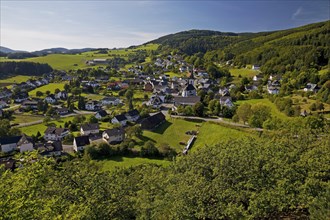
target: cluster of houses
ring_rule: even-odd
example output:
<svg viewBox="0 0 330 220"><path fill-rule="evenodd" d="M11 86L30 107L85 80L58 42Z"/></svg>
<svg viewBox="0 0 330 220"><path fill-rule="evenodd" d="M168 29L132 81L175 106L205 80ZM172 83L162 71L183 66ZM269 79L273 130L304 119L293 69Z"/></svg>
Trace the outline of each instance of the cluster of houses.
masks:
<svg viewBox="0 0 330 220"><path fill-rule="evenodd" d="M112 119L111 123L120 125L114 128L101 131L98 123L87 123L80 126L80 136L74 138L73 143L73 148L76 152L84 149L84 147L93 143L97 143L104 141L110 144L117 144L123 141L125 137L125 128L128 122L141 124L140 125L142 129L152 130L161 124L165 121L165 115L159 112L145 118L141 119L138 111L135 109L124 114L117 115ZM0 146L1 152L8 153L17 150L21 153L27 151L38 150L45 155L60 155L62 150L62 140L70 134L70 129L50 126L45 130L43 138L45 139L44 143L34 143L32 138L24 134L20 136L0 138Z"/></svg>

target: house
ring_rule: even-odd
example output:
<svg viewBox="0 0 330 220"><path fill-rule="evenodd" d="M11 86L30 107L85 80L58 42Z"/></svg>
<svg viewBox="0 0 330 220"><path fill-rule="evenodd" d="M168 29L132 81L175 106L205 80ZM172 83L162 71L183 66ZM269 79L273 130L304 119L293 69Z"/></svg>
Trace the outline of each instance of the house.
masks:
<svg viewBox="0 0 330 220"><path fill-rule="evenodd" d="M125 114L125 118L126 117L128 121L132 122L136 122L139 118L140 117L139 115L139 111L135 109L130 111L129 111Z"/></svg>
<svg viewBox="0 0 330 220"><path fill-rule="evenodd" d="M87 123L89 124L85 124L81 125L81 127L80 131L81 135L88 135L93 134L91 135L98 134L99 132L99 124L97 123Z"/></svg>
<svg viewBox="0 0 330 220"><path fill-rule="evenodd" d="M60 108L56 109L57 114L60 115L65 115L69 113L69 109L65 107Z"/></svg>
<svg viewBox="0 0 330 220"><path fill-rule="evenodd" d="M123 141L125 137L125 130L122 128L115 128L111 129L108 129L103 132L102 136L103 140L110 144L115 144L119 143Z"/></svg>
<svg viewBox="0 0 330 220"><path fill-rule="evenodd" d="M47 143L37 146L38 151L40 151L40 154L43 156L49 157L56 156L60 156L62 153L63 149L62 142L60 141L48 141Z"/></svg>
<svg viewBox="0 0 330 220"><path fill-rule="evenodd" d="M55 98L58 99L66 100L68 97L68 93L67 92L63 90L64 91L61 91L56 94L55 93Z"/></svg>
<svg viewBox="0 0 330 220"><path fill-rule="evenodd" d="M144 129L151 130L155 128L164 122L165 122L166 119L164 114L161 112L160 112L142 120L141 123L141 128Z"/></svg>
<svg viewBox="0 0 330 220"><path fill-rule="evenodd" d="M56 99L54 94L52 94L48 95L45 99L45 100L48 104L52 104L56 103Z"/></svg>
<svg viewBox="0 0 330 220"><path fill-rule="evenodd" d="M144 87L144 91L151 92L154 90L154 84L151 82L149 81L145 83Z"/></svg>
<svg viewBox="0 0 330 220"><path fill-rule="evenodd" d="M2 109L8 107L8 104L6 102L2 101L0 101L0 109Z"/></svg>
<svg viewBox="0 0 330 220"><path fill-rule="evenodd" d="M234 105L232 101L232 98L229 96L222 96L224 97L220 97L220 104L221 106L225 106L229 108L235 107L234 106Z"/></svg>
<svg viewBox="0 0 330 220"><path fill-rule="evenodd" d="M222 96L229 96L230 94L230 92L228 88L224 87L220 87L219 90L219 94Z"/></svg>
<svg viewBox="0 0 330 220"><path fill-rule="evenodd" d="M192 84L188 84L183 90L182 93L182 97L195 96L197 95L197 93L196 89Z"/></svg>
<svg viewBox="0 0 330 220"><path fill-rule="evenodd" d="M246 85L245 88L246 91L249 92L257 90L259 88L255 85Z"/></svg>
<svg viewBox="0 0 330 220"><path fill-rule="evenodd" d="M101 100L101 104L104 106L109 105L116 105L120 104L120 99L116 97L106 97Z"/></svg>
<svg viewBox="0 0 330 220"><path fill-rule="evenodd" d="M161 96L156 94L156 95L151 96L149 100L146 104L148 106L152 106L154 108L159 108L161 105L162 104L165 102L165 96Z"/></svg>
<svg viewBox="0 0 330 220"><path fill-rule="evenodd" d="M317 85L318 84L308 83L307 83L306 87L304 89L305 92L310 92L308 91L316 93L319 89Z"/></svg>
<svg viewBox="0 0 330 220"><path fill-rule="evenodd" d="M252 70L259 70L260 68L260 66L255 64L256 65L252 65Z"/></svg>
<svg viewBox="0 0 330 220"><path fill-rule="evenodd" d="M20 153L28 151L33 151L34 149L34 142L32 138L24 134L20 137L22 138L18 141L17 146L20 151Z"/></svg>
<svg viewBox="0 0 330 220"><path fill-rule="evenodd" d="M120 124L122 126L126 126L128 120L125 115L121 114L122 115L116 115L111 121L112 124Z"/></svg>
<svg viewBox="0 0 330 220"><path fill-rule="evenodd" d="M89 102L85 103L85 109L91 111L97 111L101 109L101 105L96 101L87 101Z"/></svg>
<svg viewBox="0 0 330 220"><path fill-rule="evenodd" d="M94 81L89 81L84 85L90 86L94 88L101 86L100 85L98 82Z"/></svg>
<svg viewBox="0 0 330 220"><path fill-rule="evenodd" d="M258 81L259 81L263 79L263 75L259 74L254 76L253 77L253 81L257 82Z"/></svg>
<svg viewBox="0 0 330 220"><path fill-rule="evenodd" d="M4 137L0 138L0 143L1 151L6 153L9 152L13 151L17 149L17 144L20 140L22 136L16 136L12 137Z"/></svg>
<svg viewBox="0 0 330 220"><path fill-rule="evenodd" d="M50 141L56 141L61 140L66 136L69 134L69 130L65 128L48 127L45 132L44 137L45 140Z"/></svg>
<svg viewBox="0 0 330 220"><path fill-rule="evenodd" d="M73 143L73 148L76 152L79 151L83 151L86 146L90 145L90 142L89 137L84 135L84 136L75 137Z"/></svg>
<svg viewBox="0 0 330 220"><path fill-rule="evenodd" d="M22 109L33 109L31 110L36 109L38 108L38 102L36 101L31 101L27 100L23 102L21 106Z"/></svg>
<svg viewBox="0 0 330 220"><path fill-rule="evenodd" d="M17 94L17 95L13 97L15 103L22 103L22 102L27 100L28 98L28 94L26 93L19 93L21 94Z"/></svg>
<svg viewBox="0 0 330 220"><path fill-rule="evenodd" d="M107 116L108 114L105 110L101 110L99 111L95 114L95 118L100 119Z"/></svg>
<svg viewBox="0 0 330 220"><path fill-rule="evenodd" d="M198 96L183 97L177 96L179 97L174 97L173 100L173 110L176 111L178 106L182 105L183 106L193 106L198 102L200 102L200 97Z"/></svg>
<svg viewBox="0 0 330 220"><path fill-rule="evenodd" d="M279 94L279 88L271 85L267 85L267 92L270 94L274 94L275 95Z"/></svg>

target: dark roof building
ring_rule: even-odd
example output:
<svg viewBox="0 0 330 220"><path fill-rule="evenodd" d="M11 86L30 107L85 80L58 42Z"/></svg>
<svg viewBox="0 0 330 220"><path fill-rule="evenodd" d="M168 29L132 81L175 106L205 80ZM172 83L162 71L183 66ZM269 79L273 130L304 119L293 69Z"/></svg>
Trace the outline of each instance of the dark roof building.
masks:
<svg viewBox="0 0 330 220"><path fill-rule="evenodd" d="M165 121L165 115L161 112L160 112L142 120L141 123L141 128L144 129L151 130L155 128Z"/></svg>
<svg viewBox="0 0 330 220"><path fill-rule="evenodd" d="M81 125L81 129L84 131L98 130L99 128L99 124L97 123L87 123L89 124L85 124Z"/></svg>
<svg viewBox="0 0 330 220"><path fill-rule="evenodd" d="M80 137L76 137L75 136L74 141L77 147L86 146L90 144L89 136L78 136Z"/></svg>

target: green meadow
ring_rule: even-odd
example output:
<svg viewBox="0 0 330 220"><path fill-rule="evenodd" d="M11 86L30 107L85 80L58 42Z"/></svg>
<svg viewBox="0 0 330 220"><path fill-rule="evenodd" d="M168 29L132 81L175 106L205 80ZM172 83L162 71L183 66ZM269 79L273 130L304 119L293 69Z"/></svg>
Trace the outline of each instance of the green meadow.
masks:
<svg viewBox="0 0 330 220"><path fill-rule="evenodd" d="M112 171L119 168L127 168L137 166L143 164L155 164L165 166L167 166L171 164L171 162L167 160L158 159L154 159L135 157L126 157L116 156L108 159L93 161L95 163L101 166L103 171Z"/></svg>
<svg viewBox="0 0 330 220"><path fill-rule="evenodd" d="M275 104L270 101L269 99L264 98L262 99L258 99L244 100L240 100L236 102L239 105L244 103L248 103L252 105L259 104L263 104L270 107L271 108L271 112L272 116L276 116L277 118L282 119L284 120L290 118L283 113L278 110Z"/></svg>
<svg viewBox="0 0 330 220"><path fill-rule="evenodd" d="M5 83L9 84L20 83L25 82L30 79L34 77L32 76L26 76L22 75L18 75L16 76L4 79L2 79L0 80L0 84Z"/></svg>
<svg viewBox="0 0 330 220"><path fill-rule="evenodd" d="M155 44L150 44L146 45L143 45L133 49L114 49L108 50L108 54L102 54L97 51L91 51L78 54L51 54L44 56L37 57L24 59L14 59L0 58L0 62L3 61L18 61L16 62L25 61L36 62L41 63L45 63L49 64L52 68L60 70L66 70L86 68L93 68L98 67L96 66L90 66L85 63L89 60L98 59L111 59L115 57L119 57L127 59L129 54L134 54L138 50L144 50L149 51L157 49L159 45ZM98 65L99 67L103 65Z"/></svg>
<svg viewBox="0 0 330 220"><path fill-rule="evenodd" d="M28 94L32 97L36 97L36 92L39 91L40 91L45 94L47 92L45 91L50 91L52 95L53 94L54 94L56 89L64 90L64 87L65 83L63 82L59 83L51 83L47 85L45 85L30 91Z"/></svg>

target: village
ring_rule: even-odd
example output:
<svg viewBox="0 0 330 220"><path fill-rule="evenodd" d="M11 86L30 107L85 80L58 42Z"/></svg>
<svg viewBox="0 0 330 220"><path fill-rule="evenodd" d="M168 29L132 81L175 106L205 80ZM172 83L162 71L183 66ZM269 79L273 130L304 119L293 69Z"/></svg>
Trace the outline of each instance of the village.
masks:
<svg viewBox="0 0 330 220"><path fill-rule="evenodd" d="M17 84L13 84L10 89L6 87L2 88L0 94L0 116L9 119L16 115L24 114L22 116L37 115L42 116L40 120L34 122L11 124L14 128L23 129L38 124L44 124L48 127L43 130L34 130L32 135L24 134L0 138L1 151L4 156L1 160L5 163L11 160L16 151L22 153L36 150L45 156L60 156L64 153L81 152L88 146L103 143L107 143L115 146L123 142L127 136L126 131L136 125L142 130L153 130L166 121L167 117L184 116L193 116L205 118L232 118L237 108L235 101L241 98L237 96L238 90L247 96L278 95L281 87L281 76L271 76L267 78L262 74L258 65L254 65L250 68L256 73L252 78L243 78L241 83L221 83L218 79L212 78L206 70L197 68L185 61L179 55L169 55L163 59L157 58L153 65L155 71L150 74L144 73L141 65L131 67L126 71L119 71L112 77L108 76L109 70L101 66L97 69L99 76L93 77L84 77L63 71L48 74L43 77L32 79ZM74 118L79 122L79 115L84 119L80 122L72 123L75 119L59 126L49 122L67 117ZM91 66L106 64L107 59L95 59L86 63ZM316 84L308 83L304 89L305 92L317 92L318 88ZM182 151L184 154L188 153L194 134L186 144ZM38 88L54 85L53 92L48 91L42 92ZM166 74L169 70L175 68L179 72L174 75ZM308 112L304 111L301 115L306 116ZM141 97L134 99L134 94ZM62 89L55 87L60 84ZM205 112L207 106L210 110ZM225 65L231 65L228 61ZM210 104L205 106L201 103Z"/></svg>

